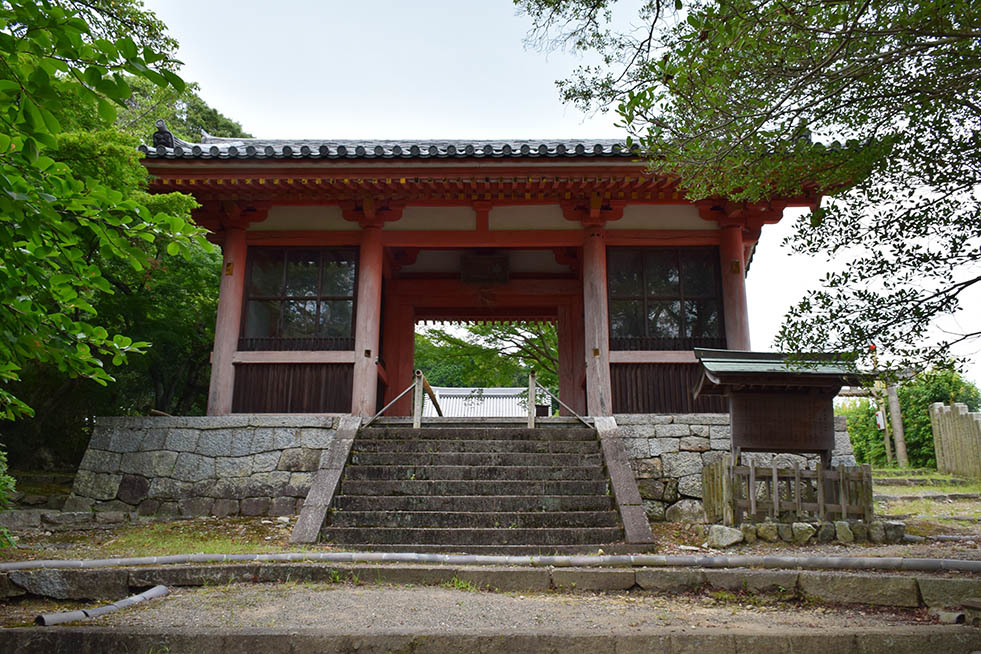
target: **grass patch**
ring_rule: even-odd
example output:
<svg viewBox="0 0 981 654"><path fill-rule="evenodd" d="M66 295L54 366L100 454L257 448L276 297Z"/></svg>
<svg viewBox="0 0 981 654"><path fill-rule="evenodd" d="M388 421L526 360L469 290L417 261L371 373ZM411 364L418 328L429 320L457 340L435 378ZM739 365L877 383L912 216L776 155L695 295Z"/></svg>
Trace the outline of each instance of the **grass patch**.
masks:
<svg viewBox="0 0 981 654"><path fill-rule="evenodd" d="M481 590L481 588L469 580L461 579L455 575L452 579L441 584L442 587L467 592L477 592Z"/></svg>
<svg viewBox="0 0 981 654"><path fill-rule="evenodd" d="M941 494L976 493L981 493L981 483L959 484L946 484L934 483L934 484L923 486L909 486L889 485L879 484L874 486L874 493L878 495L918 495Z"/></svg>

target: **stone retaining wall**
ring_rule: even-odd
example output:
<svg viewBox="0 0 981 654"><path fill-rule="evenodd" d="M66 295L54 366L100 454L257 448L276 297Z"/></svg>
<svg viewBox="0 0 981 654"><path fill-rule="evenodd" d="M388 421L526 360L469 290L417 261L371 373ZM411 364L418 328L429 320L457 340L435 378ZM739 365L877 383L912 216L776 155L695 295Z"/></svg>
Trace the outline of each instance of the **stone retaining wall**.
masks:
<svg viewBox="0 0 981 654"><path fill-rule="evenodd" d="M242 415L217 417L133 417L99 418L64 510L71 512L95 510L182 516L211 515L285 515L298 513L324 451L332 440L339 424L340 416L268 415ZM731 449L728 414L626 415L615 416L650 520L703 522L701 469ZM855 465L844 418L836 418L834 464ZM817 456L776 455L782 465L817 466ZM769 464L774 454L750 454L760 464Z"/></svg>
<svg viewBox="0 0 981 654"><path fill-rule="evenodd" d="M338 426L339 416L283 416L246 415L214 417L127 417L99 418L77 474L72 493L65 504L64 511L136 511L142 514L179 515L285 515L297 513L319 466L321 453L331 442Z"/></svg>
<svg viewBox="0 0 981 654"><path fill-rule="evenodd" d="M649 520L655 521L706 522L702 503L702 467L717 460L732 449L728 414L649 414L622 414L615 417L629 457ZM835 448L832 458L833 465L856 465L844 417L835 417ZM790 467L796 462L800 467L816 468L819 458L815 455L805 455L752 453L743 455L744 460L753 460L758 465L768 465L776 458L779 465Z"/></svg>

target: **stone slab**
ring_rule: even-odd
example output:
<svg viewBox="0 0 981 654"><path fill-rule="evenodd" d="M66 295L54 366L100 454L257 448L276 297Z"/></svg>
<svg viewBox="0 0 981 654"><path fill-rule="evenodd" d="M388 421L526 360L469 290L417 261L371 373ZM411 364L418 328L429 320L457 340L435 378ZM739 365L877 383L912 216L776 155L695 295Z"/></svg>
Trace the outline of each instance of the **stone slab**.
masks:
<svg viewBox="0 0 981 654"><path fill-rule="evenodd" d="M927 607L961 607L966 599L973 597L981 597L981 579L946 578L942 577L918 577L917 582L923 602Z"/></svg>
<svg viewBox="0 0 981 654"><path fill-rule="evenodd" d="M672 568L642 568L635 571L637 585L644 590L662 592L678 593L691 591L702 586L706 580L704 571L696 569Z"/></svg>
<svg viewBox="0 0 981 654"><path fill-rule="evenodd" d="M796 593L799 573L795 571L771 570L712 569L708 569L704 571L705 582L712 588L734 591L747 590L747 591L769 593L773 592L784 593Z"/></svg>
<svg viewBox="0 0 981 654"><path fill-rule="evenodd" d="M801 594L805 597L827 602L840 603L851 603L906 607L920 607L920 599L916 578L893 575L859 575L844 573L830 573L803 571L799 575L799 586Z"/></svg>
<svg viewBox="0 0 981 654"><path fill-rule="evenodd" d="M8 575L10 582L23 589L29 594L52 599L65 600L114 600L126 597L129 593L128 572L120 569L75 570L69 569L11 570Z"/></svg>
<svg viewBox="0 0 981 654"><path fill-rule="evenodd" d="M597 569L575 568L557 568L552 571L551 578L555 588L565 590L609 591L628 590L636 584L635 571L631 569Z"/></svg>

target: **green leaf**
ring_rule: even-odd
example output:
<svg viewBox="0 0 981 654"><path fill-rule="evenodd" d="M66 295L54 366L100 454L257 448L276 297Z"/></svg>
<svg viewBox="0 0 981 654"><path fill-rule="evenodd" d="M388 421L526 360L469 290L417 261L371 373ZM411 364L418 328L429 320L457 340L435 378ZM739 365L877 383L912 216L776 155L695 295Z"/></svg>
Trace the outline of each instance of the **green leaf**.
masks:
<svg viewBox="0 0 981 654"><path fill-rule="evenodd" d="M100 117L106 122L110 123L116 120L117 113L115 107L110 103L102 98L99 98L98 103L98 112Z"/></svg>

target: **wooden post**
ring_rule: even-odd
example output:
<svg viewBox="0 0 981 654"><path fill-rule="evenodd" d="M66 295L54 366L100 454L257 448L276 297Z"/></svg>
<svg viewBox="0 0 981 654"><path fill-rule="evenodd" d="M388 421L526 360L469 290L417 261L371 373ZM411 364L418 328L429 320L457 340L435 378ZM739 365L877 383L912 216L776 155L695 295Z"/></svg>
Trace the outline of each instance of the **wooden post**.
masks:
<svg viewBox="0 0 981 654"><path fill-rule="evenodd" d="M802 515L801 482L800 471L798 463L794 462L794 508L797 520L802 520Z"/></svg>
<svg viewBox="0 0 981 654"><path fill-rule="evenodd" d="M383 255L380 225L368 224L363 227L359 258L357 312L355 336L355 359L353 375L352 414L363 416L373 416L377 409L377 392L378 376L376 362L378 355L380 324Z"/></svg>
<svg viewBox="0 0 981 654"><path fill-rule="evenodd" d="M886 386L889 407L890 419L895 447L896 459L899 467L904 468L909 467L905 438L903 422L896 384L892 383Z"/></svg>
<svg viewBox="0 0 981 654"><path fill-rule="evenodd" d="M424 408L424 387L422 375L420 371L416 371L414 379L413 408L412 416L413 420L413 428L417 429L421 428L421 421Z"/></svg>
<svg viewBox="0 0 981 654"><path fill-rule="evenodd" d="M779 494L778 473L775 458L771 463L771 481L772 491L773 511L774 521L779 521L780 505Z"/></svg>
<svg viewBox="0 0 981 654"><path fill-rule="evenodd" d="M247 248L244 228L225 226L222 245L223 261L213 350L211 360L211 372L207 415L227 415L231 413L234 387L234 370L233 359L238 343L244 294Z"/></svg>
<svg viewBox="0 0 981 654"><path fill-rule="evenodd" d="M590 227L586 229L583 247L583 299L585 308L585 335L587 395L587 408L590 416L612 416L612 396L609 357L609 329L606 260L606 250L602 228Z"/></svg>
<svg viewBox="0 0 981 654"><path fill-rule="evenodd" d="M823 466L819 466L816 471L816 483L818 510L818 516L821 521L824 521L826 517L825 501L824 476L827 469Z"/></svg>
<svg viewBox="0 0 981 654"><path fill-rule="evenodd" d="M724 316L727 348L733 350L751 350L745 282L745 268L742 225L734 224L721 225L720 234L720 250Z"/></svg>
<svg viewBox="0 0 981 654"><path fill-rule="evenodd" d="M535 425L536 411L536 395L537 391L536 374L534 370L529 373L528 392L528 401L527 405L528 409L527 426L530 429L534 429Z"/></svg>

